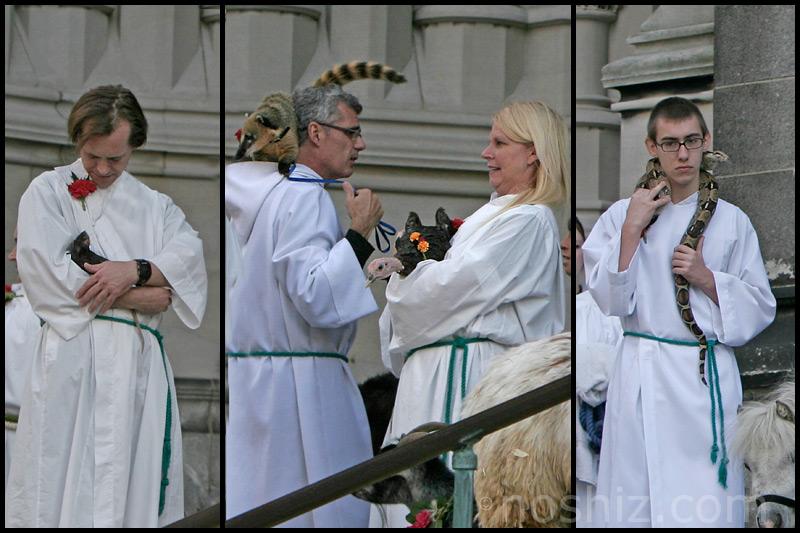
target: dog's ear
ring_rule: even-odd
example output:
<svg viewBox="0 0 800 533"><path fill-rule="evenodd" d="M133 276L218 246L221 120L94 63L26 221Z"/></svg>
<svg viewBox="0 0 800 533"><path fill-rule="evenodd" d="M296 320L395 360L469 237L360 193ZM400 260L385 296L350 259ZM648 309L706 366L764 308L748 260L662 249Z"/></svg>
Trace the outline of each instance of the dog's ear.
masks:
<svg viewBox="0 0 800 533"><path fill-rule="evenodd" d="M443 207L439 207L436 212L436 223L439 228L447 233L449 233L451 222Z"/></svg>
<svg viewBox="0 0 800 533"><path fill-rule="evenodd" d="M418 215L414 212L410 212L405 225L405 232L410 234L412 229L421 227L422 225L421 221Z"/></svg>

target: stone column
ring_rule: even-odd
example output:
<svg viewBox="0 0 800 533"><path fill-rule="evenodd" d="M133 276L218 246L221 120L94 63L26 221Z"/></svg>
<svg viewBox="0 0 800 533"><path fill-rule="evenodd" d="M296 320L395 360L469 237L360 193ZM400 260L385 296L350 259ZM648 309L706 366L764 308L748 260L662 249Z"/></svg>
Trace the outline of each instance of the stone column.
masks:
<svg viewBox="0 0 800 533"><path fill-rule="evenodd" d="M419 49L420 74L424 107L428 109L477 113L489 113L496 111L497 103L506 99L517 86L523 72L524 29L527 23L527 13L520 6L504 5L431 5L417 7L414 14L414 23L421 29L421 45Z"/></svg>
<svg viewBox="0 0 800 533"><path fill-rule="evenodd" d="M795 27L795 6L716 6L715 86L714 93L715 117L715 146L730 155L730 161L719 168L720 196L743 209L754 225L773 291L778 301L778 312L774 324L745 347L736 350L745 387L760 387L772 384L794 367L795 299Z"/></svg>
<svg viewBox="0 0 800 533"><path fill-rule="evenodd" d="M355 83L346 87L346 91L356 95L368 109L376 106L401 108L413 103L413 109L419 109L420 103L417 90L418 82L413 56L413 10L411 5L335 5L330 7L330 55L319 54L328 61L322 65L318 60L314 65L315 69L309 72L308 83L312 83L321 73L335 64L353 61L377 61L389 65L405 75L408 80L406 84L398 85L387 83ZM403 93L405 97L398 103L396 93Z"/></svg>
<svg viewBox="0 0 800 533"><path fill-rule="evenodd" d="M109 38L111 16L114 12L114 6L40 6L15 6L13 16L7 16L6 25L12 23L19 28L19 36L25 36L21 46L8 48L11 31L6 31L7 49L7 66L12 67L7 72L7 81L19 85L33 85L61 90L70 89L80 90L100 60Z"/></svg>
<svg viewBox="0 0 800 533"><path fill-rule="evenodd" d="M219 59L223 45L221 41L221 19L220 6L216 5L210 5L206 6L201 6L201 20L204 31L204 48L212 52L206 56L206 66L205 70L207 74L206 80L211 94L219 95L222 81Z"/></svg>
<svg viewBox="0 0 800 533"><path fill-rule="evenodd" d="M581 148L576 152L576 174L578 186L576 192L576 214L586 228L590 228L605 209L619 198L619 116L610 110L611 99L607 95L601 81L601 69L608 63L609 37L609 26L616 18L617 6L579 5L576 9L576 60L575 69L577 146Z"/></svg>
<svg viewBox="0 0 800 533"><path fill-rule="evenodd" d="M254 109L261 97L269 93L279 91L291 92L305 72L317 47L318 25L324 10L323 6L277 5L261 5L257 6L226 6L226 41L225 46L226 68L225 79L227 103L243 101L248 111Z"/></svg>

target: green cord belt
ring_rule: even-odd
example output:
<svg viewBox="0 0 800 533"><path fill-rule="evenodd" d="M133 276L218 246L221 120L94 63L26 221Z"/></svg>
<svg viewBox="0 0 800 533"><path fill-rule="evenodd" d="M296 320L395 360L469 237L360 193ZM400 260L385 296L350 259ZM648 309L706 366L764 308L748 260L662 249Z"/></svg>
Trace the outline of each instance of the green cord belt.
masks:
<svg viewBox="0 0 800 533"><path fill-rule="evenodd" d="M227 352L226 355L230 357L238 358L253 357L309 357L332 358L344 360L343 361L348 363L348 358L345 356L337 353L319 352L282 352L260 351L254 351L252 352Z"/></svg>
<svg viewBox="0 0 800 533"><path fill-rule="evenodd" d="M166 416L165 432L162 450L162 477L160 485L159 502L159 516L162 514L165 506L165 494L167 485L169 484L168 473L171 455L171 433L172 421L171 398L171 391L169 385L169 381L166 358L163 345L163 337L158 330L142 324L138 324L131 320L120 318L101 315L96 315L96 319L126 324L152 333L157 339L160 349L166 377L167 379L167 393Z"/></svg>
<svg viewBox="0 0 800 533"><path fill-rule="evenodd" d="M718 481L723 488L727 488L727 469L728 459L725 439L724 420L724 411L722 403L718 371L715 355L714 348L719 342L713 339L708 339L707 344L709 393L711 402L711 421L713 441L710 454L711 463L716 465L719 451L717 436L717 425L719 425L720 438L722 449L722 456L718 471ZM625 331L623 336L632 336L675 345L698 347L700 342L668 339L631 331ZM717 405L719 412L719 423L717 423L716 410Z"/></svg>
<svg viewBox="0 0 800 533"><path fill-rule="evenodd" d="M451 346L451 351L448 369L447 383L445 405L445 423L450 424L452 420L453 380L457 351L462 350L462 360L461 399L463 400L466 394L468 345L472 343L485 342L490 341L490 339L484 338L468 338L456 337L451 340L443 340L411 350L405 357L406 362L415 352L425 349L434 347Z"/></svg>

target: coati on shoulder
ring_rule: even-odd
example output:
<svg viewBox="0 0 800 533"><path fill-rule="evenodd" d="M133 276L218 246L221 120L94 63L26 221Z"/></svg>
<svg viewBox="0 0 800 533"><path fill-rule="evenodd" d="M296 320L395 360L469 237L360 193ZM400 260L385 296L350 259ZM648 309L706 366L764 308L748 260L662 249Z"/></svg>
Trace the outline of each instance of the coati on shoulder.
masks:
<svg viewBox="0 0 800 533"><path fill-rule="evenodd" d="M298 123L291 96L280 92L267 95L255 111L247 116L243 125L236 135L239 142L239 147L235 156L236 161L248 160L277 162L279 173L288 176L292 164L296 161L299 150L299 140ZM396 83L402 83L406 81L403 76L390 67L376 62L355 61L345 64L336 66L322 74L314 83L313 87L320 87L331 84L343 85L352 81L363 79L381 79Z"/></svg>

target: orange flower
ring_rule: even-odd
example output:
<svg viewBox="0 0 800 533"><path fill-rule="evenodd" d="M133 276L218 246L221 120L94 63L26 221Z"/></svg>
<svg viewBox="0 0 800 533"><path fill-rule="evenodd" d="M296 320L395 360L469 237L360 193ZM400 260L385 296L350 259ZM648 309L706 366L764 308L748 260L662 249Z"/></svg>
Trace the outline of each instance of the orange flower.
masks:
<svg viewBox="0 0 800 533"><path fill-rule="evenodd" d="M410 234L409 239L412 242L414 242L418 240L421 236L420 232L414 232Z"/></svg>
<svg viewBox="0 0 800 533"><path fill-rule="evenodd" d="M421 239L418 245L417 246L418 250L424 254L424 253L428 251L429 247L429 244L427 240Z"/></svg>

